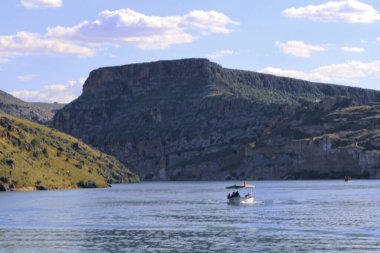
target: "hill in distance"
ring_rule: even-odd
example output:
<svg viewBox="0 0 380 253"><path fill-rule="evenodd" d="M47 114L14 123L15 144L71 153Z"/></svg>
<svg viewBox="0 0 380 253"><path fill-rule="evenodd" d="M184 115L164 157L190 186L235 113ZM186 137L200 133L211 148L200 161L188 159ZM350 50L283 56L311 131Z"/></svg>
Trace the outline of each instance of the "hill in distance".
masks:
<svg viewBox="0 0 380 253"><path fill-rule="evenodd" d="M104 154L92 148L78 140L66 134L58 132L58 131L36 123L4 114L0 114L0 181L2 189L11 188L16 190L51 189L57 189L85 187L105 187L111 183L117 183L138 182L138 177L131 172L115 158Z"/></svg>
<svg viewBox="0 0 380 253"><path fill-rule="evenodd" d="M11 115L16 117L23 118L37 122L43 124L48 124L52 119L56 111L63 108L64 104L52 103L53 104L47 103L31 103L25 102L5 92L0 90L0 112Z"/></svg>
<svg viewBox="0 0 380 253"><path fill-rule="evenodd" d="M268 149L259 149L252 160L251 143L263 143L275 133L274 126L288 123L282 119L291 120L295 111L303 107L313 106L331 98L334 102L338 97L344 97L350 100L349 106L360 106L380 101L380 92L376 91L338 85L318 83L246 71L227 69L206 59L182 59L184 60L164 61L103 68L92 71L85 83L82 95L77 99L57 112L52 123L55 128L73 135L109 154L114 155L145 180L217 180L249 178L278 179L288 177L305 169L294 165L295 156L288 155L285 150ZM323 168L326 164L318 163L307 173L318 175L319 170L339 171L343 169L336 161ZM288 144L299 137L295 135L287 138ZM352 163L345 170L353 170L358 163ZM315 160L325 158L324 153L319 152ZM360 168L364 170L369 163L363 162ZM368 177L377 177L375 173ZM276 172L277 167L282 168Z"/></svg>

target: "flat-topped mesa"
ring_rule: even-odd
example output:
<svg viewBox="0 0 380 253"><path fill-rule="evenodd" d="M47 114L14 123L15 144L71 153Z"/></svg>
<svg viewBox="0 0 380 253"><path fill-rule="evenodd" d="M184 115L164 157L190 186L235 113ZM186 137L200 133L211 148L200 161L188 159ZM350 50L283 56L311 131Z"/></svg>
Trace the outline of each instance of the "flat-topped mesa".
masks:
<svg viewBox="0 0 380 253"><path fill-rule="evenodd" d="M160 61L148 63L132 64L120 66L100 68L91 72L89 77L86 81L83 88L83 96L91 95L92 96L106 96L118 94L121 94L129 96L140 96L153 89L158 85L168 82L176 82L176 84L181 85L201 80L207 84L211 68L221 68L220 66L205 59L182 59L184 60L164 61Z"/></svg>
<svg viewBox="0 0 380 253"><path fill-rule="evenodd" d="M227 69L205 59L182 59L184 60L162 61L103 68L93 71L84 86L84 92L79 98L66 106L55 115L53 122L54 127L71 134L92 145L118 158L145 180L190 180L195 179L212 180L229 178L234 179L248 175L248 171L236 171L245 158L247 144L258 148L262 142L261 138L278 124L281 124L306 105L314 106L316 101L321 101L324 109L332 110L337 106L344 104L359 105L380 101L380 92L351 87L317 83L247 71ZM260 158L249 164L250 171L255 167L254 162L260 163ZM314 118L319 121L317 111ZM283 162L279 156L279 163Z"/></svg>
<svg viewBox="0 0 380 253"><path fill-rule="evenodd" d="M293 104L304 100L313 101L332 96L344 96L352 98L355 104L365 104L376 101L380 101L380 92L372 90L346 86L318 83L248 71L228 69L206 59L195 58L191 59L170 60L100 68L91 72L84 85L82 97L105 97L112 99L119 96L128 97L135 97L142 96L148 93L153 94L157 88L160 94L166 97L182 95L191 96L203 96L207 93L240 97L260 103ZM164 86L165 90L166 94L162 93Z"/></svg>

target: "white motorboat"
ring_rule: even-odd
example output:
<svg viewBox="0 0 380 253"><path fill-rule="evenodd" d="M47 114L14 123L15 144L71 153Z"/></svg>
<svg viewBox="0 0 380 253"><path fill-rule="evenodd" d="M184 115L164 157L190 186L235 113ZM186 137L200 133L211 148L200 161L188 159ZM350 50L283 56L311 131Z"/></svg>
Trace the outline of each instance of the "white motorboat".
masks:
<svg viewBox="0 0 380 253"><path fill-rule="evenodd" d="M227 198L228 200L228 204L240 205L243 204L252 204L254 203L254 199L252 191L252 188L255 188L255 185L251 185L247 184L246 183L245 181L243 185L234 185L226 187L226 189L233 189L237 191L232 193L229 193ZM243 195L240 195L239 190L240 189L245 189Z"/></svg>

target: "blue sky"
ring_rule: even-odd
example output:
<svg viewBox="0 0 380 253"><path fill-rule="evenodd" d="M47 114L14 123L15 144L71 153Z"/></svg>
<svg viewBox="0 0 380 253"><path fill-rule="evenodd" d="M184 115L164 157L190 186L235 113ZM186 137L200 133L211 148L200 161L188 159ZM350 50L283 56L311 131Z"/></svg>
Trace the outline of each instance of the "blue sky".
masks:
<svg viewBox="0 0 380 253"><path fill-rule="evenodd" d="M261 1L257 0L111 0L3 0L0 13L0 89L27 101L69 102L80 95L83 82L90 71L100 67L159 60L195 57L207 58L229 68L243 69L328 83L334 83L380 90L380 0L288 0L284 1L274 0Z"/></svg>

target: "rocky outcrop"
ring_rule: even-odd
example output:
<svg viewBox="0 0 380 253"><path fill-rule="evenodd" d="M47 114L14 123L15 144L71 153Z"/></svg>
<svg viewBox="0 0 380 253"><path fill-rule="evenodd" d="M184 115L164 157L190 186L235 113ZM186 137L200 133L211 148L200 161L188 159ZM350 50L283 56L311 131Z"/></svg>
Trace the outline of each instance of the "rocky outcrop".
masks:
<svg viewBox="0 0 380 253"><path fill-rule="evenodd" d="M4 191L8 191L9 190L8 186L4 183L0 182L0 192Z"/></svg>
<svg viewBox="0 0 380 253"><path fill-rule="evenodd" d="M237 173L244 172L246 177L268 179L314 179L318 178L327 179L337 178L341 179L345 176L350 176L356 178L380 178L380 148L378 144L380 139L380 130L378 130L380 109L380 105L353 106L351 100L346 98L331 99L315 104L310 104L298 109L294 114L283 119L257 142L247 144L242 164L236 169ZM326 103L332 105L326 107ZM347 105L342 107L343 103Z"/></svg>
<svg viewBox="0 0 380 253"><path fill-rule="evenodd" d="M41 191L45 191L50 189L46 186L40 185L39 185L34 186L36 187L36 190Z"/></svg>
<svg viewBox="0 0 380 253"><path fill-rule="evenodd" d="M52 123L55 128L71 134L104 151L117 157L145 180L209 180L232 179L252 177L259 178L276 178L295 177L304 170L310 156L299 157L284 155L279 147L256 149L250 149L266 143L264 138L271 139L277 126L288 123L283 119L289 119L304 106L318 104L328 112L348 101L335 99L342 96L349 98L350 105L361 105L380 100L380 92L343 86L315 83L246 71L226 69L205 59L187 59L102 68L91 72L84 85L83 94L76 100L57 112ZM294 136L289 139L284 138L284 145L293 139L299 141L288 146L307 145ZM311 170L326 173L316 165ZM271 161L287 164L281 168ZM283 170L283 173L270 172L273 163L273 170ZM295 171L292 175L286 172L291 169ZM278 141L282 138L275 136L273 141ZM316 142L315 147L321 148ZM311 126L307 131L313 131ZM306 161L303 165L302 158Z"/></svg>

